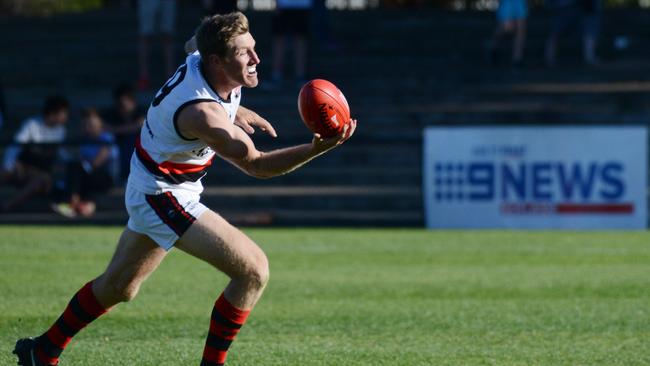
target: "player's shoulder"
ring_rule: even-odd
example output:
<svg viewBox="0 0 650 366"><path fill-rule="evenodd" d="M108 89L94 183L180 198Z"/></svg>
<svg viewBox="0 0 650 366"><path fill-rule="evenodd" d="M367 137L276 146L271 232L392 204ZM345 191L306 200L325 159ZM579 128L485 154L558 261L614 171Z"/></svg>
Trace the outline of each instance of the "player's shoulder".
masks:
<svg viewBox="0 0 650 366"><path fill-rule="evenodd" d="M232 125L229 121L227 113L219 103L208 101L194 103L183 108L176 123L177 128L179 133L187 138L202 138L216 129L229 131Z"/></svg>
<svg viewBox="0 0 650 366"><path fill-rule="evenodd" d="M182 110L179 115L178 123L190 127L226 125L230 124L227 112L225 110L221 104L216 101L209 101L199 101L186 106Z"/></svg>

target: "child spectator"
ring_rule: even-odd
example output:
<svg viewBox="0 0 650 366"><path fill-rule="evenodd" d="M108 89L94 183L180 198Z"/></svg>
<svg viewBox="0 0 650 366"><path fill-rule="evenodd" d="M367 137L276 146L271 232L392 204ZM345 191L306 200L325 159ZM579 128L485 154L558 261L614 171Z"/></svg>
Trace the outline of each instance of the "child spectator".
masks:
<svg viewBox="0 0 650 366"><path fill-rule="evenodd" d="M99 114L94 108L87 108L82 113L82 122L84 134L82 143L79 147L79 159L68 164L67 169L66 188L70 201L51 205L54 211L66 217L72 217L79 215L86 217L92 216L96 211L95 196L108 190L113 184L111 172L113 135L103 129L103 123Z"/></svg>

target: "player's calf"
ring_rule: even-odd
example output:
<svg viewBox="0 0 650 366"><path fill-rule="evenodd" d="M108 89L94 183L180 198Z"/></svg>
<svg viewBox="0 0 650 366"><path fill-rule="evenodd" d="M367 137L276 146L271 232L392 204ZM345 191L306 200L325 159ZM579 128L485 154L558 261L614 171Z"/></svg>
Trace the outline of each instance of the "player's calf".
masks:
<svg viewBox="0 0 650 366"><path fill-rule="evenodd" d="M224 365L229 347L246 321L252 308L261 295L269 279L269 271L268 262L265 255L260 251L261 255L254 261L249 263L242 272L231 276L231 281L225 290L216 301L211 315L210 326L204 349L201 366L220 366ZM237 304L247 304L247 307L243 308L236 306L228 299L237 299Z"/></svg>
<svg viewBox="0 0 650 366"><path fill-rule="evenodd" d="M106 306L112 306L119 303L133 300L139 291L140 286L157 267L165 256L167 252L146 236L127 229L123 232L117 249L108 267L101 276L96 279L94 286L94 291L99 301Z"/></svg>
<svg viewBox="0 0 650 366"><path fill-rule="evenodd" d="M108 311L110 309L100 304L93 292L93 282L91 281L84 286L73 296L62 315L58 319L47 331L37 338L33 339L30 338L18 340L14 353L19 357L19 365L30 366L57 365L59 357L74 336L90 323Z"/></svg>
<svg viewBox="0 0 650 366"><path fill-rule="evenodd" d="M228 349L250 314L250 309L246 310L237 308L222 294L215 303L211 316L209 331L205 345L202 359L201 366L223 366L227 356Z"/></svg>

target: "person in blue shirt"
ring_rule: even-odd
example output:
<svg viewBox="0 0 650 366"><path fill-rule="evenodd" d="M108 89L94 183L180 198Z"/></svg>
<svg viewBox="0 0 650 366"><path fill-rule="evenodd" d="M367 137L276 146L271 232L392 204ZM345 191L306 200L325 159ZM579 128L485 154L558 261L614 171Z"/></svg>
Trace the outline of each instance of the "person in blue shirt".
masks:
<svg viewBox="0 0 650 366"><path fill-rule="evenodd" d="M92 216L96 209L95 201L96 195L107 191L113 185L113 176L112 172L113 162L113 135L104 130L102 119L94 108L87 108L82 113L82 121L84 132L84 136L79 148L79 159L71 162L67 167L66 186L69 197L69 202L54 204L52 208L57 212L67 217L73 217L79 215L86 217Z"/></svg>
<svg viewBox="0 0 650 366"><path fill-rule="evenodd" d="M498 44L501 38L509 34L513 35L512 43L511 66L515 68L519 68L523 66L527 24L528 10L527 0L500 0L498 8L496 13L498 25L487 44L488 58L488 62L493 65L497 63L497 54Z"/></svg>

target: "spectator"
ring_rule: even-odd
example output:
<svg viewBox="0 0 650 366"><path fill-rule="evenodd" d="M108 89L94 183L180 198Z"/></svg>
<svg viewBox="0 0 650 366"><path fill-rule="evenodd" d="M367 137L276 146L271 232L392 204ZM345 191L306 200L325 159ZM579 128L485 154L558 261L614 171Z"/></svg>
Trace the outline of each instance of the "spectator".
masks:
<svg viewBox="0 0 650 366"><path fill-rule="evenodd" d="M273 48L272 61L272 68L271 83L267 86L278 87L283 83L283 77L286 46L287 41L290 37L293 41L294 69L294 79L297 85L301 85L304 83L306 74L306 64L308 48L307 45L307 38L310 28L310 22L312 6L312 0L277 0L277 7L272 19Z"/></svg>
<svg viewBox="0 0 650 366"><path fill-rule="evenodd" d="M552 67L556 64L557 54L557 45L560 37L574 25L580 25L582 29L583 52L583 61L589 65L595 65L599 63L596 54L597 38L599 31L602 5L600 0L547 0L546 4L551 14L550 29L549 36L546 42L545 57L546 66Z"/></svg>
<svg viewBox="0 0 650 366"><path fill-rule="evenodd" d="M150 45L156 29L156 20L159 19L158 26L162 40L163 52L163 57L166 77L170 76L174 73L173 40L173 36L175 29L176 0L138 0L139 40L139 48L138 55L140 70L140 75L137 86L141 90L145 90L150 88L151 84L148 58Z"/></svg>
<svg viewBox="0 0 650 366"><path fill-rule="evenodd" d="M237 0L202 0L202 3L205 14L209 16L217 14L225 14L238 11Z"/></svg>
<svg viewBox="0 0 650 366"><path fill-rule="evenodd" d="M52 171L55 163L60 154L60 148L59 143L63 142L66 133L65 126L69 117L69 102L62 96L52 96L45 101L41 117L34 117L26 120L15 135L13 144L6 149L2 169L0 173L0 182L12 184L20 189L18 193L2 205L0 209L5 212L13 210L35 195L40 193L45 194L50 192L52 185Z"/></svg>
<svg viewBox="0 0 650 366"><path fill-rule="evenodd" d="M331 26L329 10L326 5L326 0L314 0L312 15L312 27L316 44L324 49L328 51L338 51L340 48L339 42L335 39Z"/></svg>
<svg viewBox="0 0 650 366"><path fill-rule="evenodd" d="M86 217L92 216L96 209L95 199L96 194L102 193L109 189L113 183L111 173L112 151L113 136L103 128L103 122L98 112L93 108L87 108L82 113L82 122L84 134L83 140L79 148L79 159L69 163L66 170L66 179L67 202L53 204L52 209L63 216L72 217L79 215Z"/></svg>
<svg viewBox="0 0 650 366"><path fill-rule="evenodd" d="M487 45L488 51L489 61L493 66L497 61L497 52L499 41L504 35L513 34L513 41L511 59L512 66L516 68L521 67L523 63L524 50L526 37L527 20L528 11L527 0L500 0L497 12L497 27Z"/></svg>
<svg viewBox="0 0 650 366"><path fill-rule="evenodd" d="M583 15L583 58L585 63L589 65L596 65L600 63L596 55L597 41L600 30L600 24L602 12L602 4L601 0L581 0Z"/></svg>
<svg viewBox="0 0 650 366"><path fill-rule="evenodd" d="M134 88L128 84L121 84L116 87L113 92L113 105L104 115L104 120L106 123L106 130L114 135L119 152L119 176L123 181L128 176L131 156L134 148L136 139L139 133L145 117L143 110L138 107Z"/></svg>

